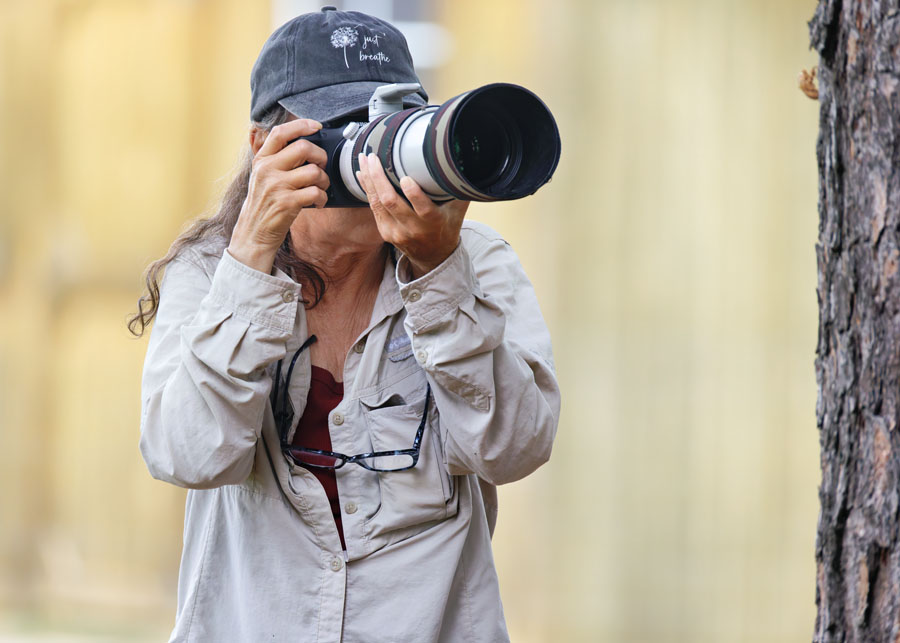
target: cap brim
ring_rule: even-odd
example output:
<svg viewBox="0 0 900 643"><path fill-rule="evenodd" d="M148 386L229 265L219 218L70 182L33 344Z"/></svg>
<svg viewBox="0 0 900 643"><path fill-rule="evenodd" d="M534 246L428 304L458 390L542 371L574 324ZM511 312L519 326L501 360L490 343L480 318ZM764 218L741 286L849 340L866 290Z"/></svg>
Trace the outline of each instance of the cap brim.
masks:
<svg viewBox="0 0 900 643"><path fill-rule="evenodd" d="M337 120L355 112L367 109L369 101L375 89L389 83L376 81L358 81L326 86L282 98L277 102L298 118L310 118L321 122ZM423 89L418 92L404 96L404 106L413 107L425 105L428 99Z"/></svg>

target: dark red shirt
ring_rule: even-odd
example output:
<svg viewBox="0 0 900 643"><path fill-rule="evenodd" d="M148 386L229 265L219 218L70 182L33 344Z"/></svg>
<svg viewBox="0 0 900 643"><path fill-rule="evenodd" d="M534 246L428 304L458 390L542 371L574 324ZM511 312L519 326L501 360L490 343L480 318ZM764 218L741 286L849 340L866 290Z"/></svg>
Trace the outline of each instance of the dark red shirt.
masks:
<svg viewBox="0 0 900 643"><path fill-rule="evenodd" d="M292 441L294 446L330 451L332 450L328 425L328 415L343 399L343 382L336 382L328 370L312 365L311 383L304 412L300 419ZM342 522L335 471L313 467L307 467L321 483L328 498L343 548L346 549L342 527Z"/></svg>

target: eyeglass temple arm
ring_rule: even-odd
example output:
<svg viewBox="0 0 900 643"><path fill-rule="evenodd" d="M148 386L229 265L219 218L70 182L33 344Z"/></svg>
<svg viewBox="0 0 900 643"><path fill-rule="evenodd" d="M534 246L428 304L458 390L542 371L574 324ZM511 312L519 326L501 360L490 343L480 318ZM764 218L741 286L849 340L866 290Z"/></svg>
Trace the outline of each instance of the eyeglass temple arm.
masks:
<svg viewBox="0 0 900 643"><path fill-rule="evenodd" d="M417 431L413 446L413 450L419 447L424 430L425 425L427 421L431 395L431 390L430 383L427 383L426 395L424 407L421 421Z"/></svg>
<svg viewBox="0 0 900 643"><path fill-rule="evenodd" d="M305 349L309 347L317 341L316 335L310 335L297 350L294 354L291 361L285 378L284 393L281 402L281 412L280 417L283 418L287 416L287 403L289 396L288 391L289 385L294 367L299 356ZM276 378L275 383L276 389L275 398L273 401L273 411L275 411L278 400L278 391L280 387L280 377L282 362L284 360L279 360L276 370ZM286 439L287 427L285 427L285 435L279 436L282 441Z"/></svg>

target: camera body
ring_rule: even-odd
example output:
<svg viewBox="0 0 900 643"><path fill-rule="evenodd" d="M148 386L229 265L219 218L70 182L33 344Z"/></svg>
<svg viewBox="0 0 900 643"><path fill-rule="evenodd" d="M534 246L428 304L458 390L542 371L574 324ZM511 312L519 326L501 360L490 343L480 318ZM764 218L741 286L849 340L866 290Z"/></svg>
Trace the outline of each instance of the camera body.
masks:
<svg viewBox="0 0 900 643"><path fill-rule="evenodd" d="M324 127L314 134L303 138L326 150L328 160L325 167L325 171L330 180L330 184L326 191L328 199L325 207L366 207L368 204L366 200L362 200L353 195L348 189L341 175L340 168L340 157L342 149L347 142L343 135L344 130L349 126ZM352 181L356 182L355 173Z"/></svg>
<svg viewBox="0 0 900 643"><path fill-rule="evenodd" d="M480 201L511 200L529 195L549 181L558 163L561 145L557 126L548 108L535 94L518 85L495 83L459 95L442 104L403 109L402 97L419 89L418 84L395 84L378 87L369 102L369 122L351 122L338 127L324 127L313 135L304 137L324 149L329 157L325 169L330 179L326 207L366 207L368 198L354 175L359 170L358 155L376 153L388 178L398 192L400 179L410 175L435 202L456 199Z"/></svg>

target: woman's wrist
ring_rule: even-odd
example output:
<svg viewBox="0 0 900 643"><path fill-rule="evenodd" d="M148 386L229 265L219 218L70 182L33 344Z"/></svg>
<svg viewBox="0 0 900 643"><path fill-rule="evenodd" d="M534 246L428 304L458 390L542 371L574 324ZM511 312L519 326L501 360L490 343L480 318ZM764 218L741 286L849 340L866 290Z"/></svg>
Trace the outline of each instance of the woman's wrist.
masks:
<svg viewBox="0 0 900 643"><path fill-rule="evenodd" d="M419 262L412 259L407 256L407 259L409 264L409 268L412 279L417 279L425 275L438 266L441 262L434 263L430 262Z"/></svg>
<svg viewBox="0 0 900 643"><path fill-rule="evenodd" d="M253 244L243 243L233 238L228 247L228 252L234 259L247 266L258 271L266 274L270 274L274 265L274 260L277 253L277 248L274 249Z"/></svg>
<svg viewBox="0 0 900 643"><path fill-rule="evenodd" d="M454 253L460 242L458 234L453 243L436 253L432 253L430 257L426 258L412 256L404 252L404 254L409 264L409 270L412 275L413 279L417 279L432 271L443 263Z"/></svg>

